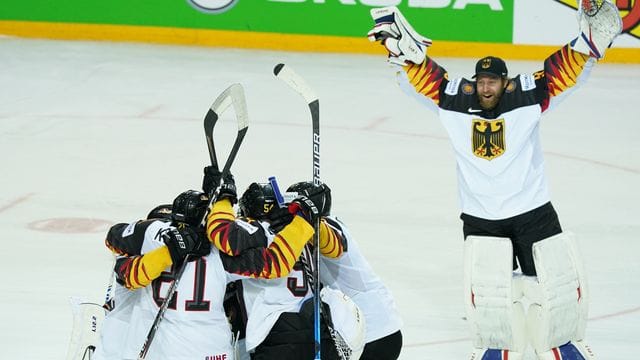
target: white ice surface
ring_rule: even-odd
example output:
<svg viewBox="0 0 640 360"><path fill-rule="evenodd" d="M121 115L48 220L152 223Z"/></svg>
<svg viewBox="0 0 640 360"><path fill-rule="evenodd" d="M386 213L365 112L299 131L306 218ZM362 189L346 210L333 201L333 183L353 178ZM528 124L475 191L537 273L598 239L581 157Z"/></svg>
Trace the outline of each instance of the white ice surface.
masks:
<svg viewBox="0 0 640 360"><path fill-rule="evenodd" d="M4 280L0 298L0 359L64 359L73 320L67 299L75 294L100 303L112 261L102 241L109 224L139 219L157 204L169 202L181 191L200 187L202 167L209 161L201 121L215 97L231 83L241 82L246 90L250 122L249 131L233 169L240 190L252 182L275 174L282 185L312 177L310 121L305 103L271 73L274 65L283 61L308 80L321 99L321 178L331 186L334 199L333 212L347 222L373 267L392 290L405 321L402 359L466 359L471 346L464 315L461 285L462 240L453 154L435 115L401 93L383 56L313 54L131 44L28 40L0 37L0 272ZM565 229L576 232L590 279L592 294L587 339L601 360L634 359L640 351L640 210L640 117L638 113L640 66L598 64L589 81L543 120L542 137L553 201ZM222 159L235 131L232 110L222 117L216 136ZM469 76L473 69L473 59L437 59L454 76ZM541 63L509 61L511 74L541 69Z"/></svg>

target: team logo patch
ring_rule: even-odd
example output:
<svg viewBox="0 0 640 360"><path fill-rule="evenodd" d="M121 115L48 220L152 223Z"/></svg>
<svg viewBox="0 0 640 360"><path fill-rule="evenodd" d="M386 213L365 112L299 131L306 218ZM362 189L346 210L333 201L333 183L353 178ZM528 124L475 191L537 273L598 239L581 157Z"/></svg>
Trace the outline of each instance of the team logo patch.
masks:
<svg viewBox="0 0 640 360"><path fill-rule="evenodd" d="M470 95L474 93L475 91L475 87L471 84L467 83L462 86L462 92L467 95Z"/></svg>
<svg viewBox="0 0 640 360"><path fill-rule="evenodd" d="M488 58L483 59L483 60L481 65L482 69L486 69L490 68L491 64L491 60L492 59Z"/></svg>
<svg viewBox="0 0 640 360"><path fill-rule="evenodd" d="M516 87L516 85L514 81L512 80L510 80L505 90L506 93L510 93L514 91Z"/></svg>
<svg viewBox="0 0 640 360"><path fill-rule="evenodd" d="M619 0L614 2L618 8L623 22L623 31L636 38L640 38L640 2L637 0ZM554 0L562 4L570 7L574 9L578 8L576 0Z"/></svg>
<svg viewBox="0 0 640 360"><path fill-rule="evenodd" d="M188 3L197 10L201 12L214 14L221 13L225 12L234 6L239 0L187 0Z"/></svg>
<svg viewBox="0 0 640 360"><path fill-rule="evenodd" d="M505 123L504 119L500 119L492 121L478 119L472 121L472 149L475 156L489 160L491 160L502 155L505 151L506 147L505 146L504 133Z"/></svg>

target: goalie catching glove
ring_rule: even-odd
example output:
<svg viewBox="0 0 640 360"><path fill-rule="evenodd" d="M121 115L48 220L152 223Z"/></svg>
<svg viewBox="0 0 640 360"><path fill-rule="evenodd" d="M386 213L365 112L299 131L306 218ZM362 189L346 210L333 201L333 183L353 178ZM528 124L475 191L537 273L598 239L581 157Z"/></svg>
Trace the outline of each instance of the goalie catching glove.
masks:
<svg viewBox="0 0 640 360"><path fill-rule="evenodd" d="M403 66L408 65L408 62L416 64L421 64L424 60L426 56L426 49L432 45L431 39L425 38L416 32L396 7L392 6L391 7L375 8L371 10L371 15L375 22L373 29L368 34L369 41L379 41L388 50L388 62Z"/></svg>
<svg viewBox="0 0 640 360"><path fill-rule="evenodd" d="M573 40L570 44L574 50L598 59L603 58L606 50L610 47L613 41L622 32L622 21L617 6L608 0L601 0L602 4L598 10L596 4L599 0L585 1L579 1L580 7L577 14L580 32L577 38ZM589 4L589 8L584 7Z"/></svg>

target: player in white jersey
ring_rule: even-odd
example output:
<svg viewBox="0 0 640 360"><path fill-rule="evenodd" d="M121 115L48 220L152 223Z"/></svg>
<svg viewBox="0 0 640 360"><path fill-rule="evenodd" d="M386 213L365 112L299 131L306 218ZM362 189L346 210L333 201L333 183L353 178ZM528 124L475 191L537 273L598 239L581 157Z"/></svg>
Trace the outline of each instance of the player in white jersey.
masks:
<svg viewBox="0 0 640 360"><path fill-rule="evenodd" d="M307 246L302 256L293 265L293 269L288 276L272 280L246 279L239 284L240 302L244 305L242 310L247 312L241 316L247 319L245 345L253 360L276 359L284 360L289 359L296 360L313 359L314 351L313 311L311 283L303 262L311 263L311 250ZM299 213L311 221L323 211L329 191L326 185L315 187L298 198L287 208L279 208L270 184L252 183L242 196L239 203L240 217L236 218L230 204L218 202L214 205L209 217L207 230L215 246L230 255L236 255L237 249L253 246L265 246L269 243L256 242L238 231L249 224L257 230L269 232L276 231L292 217ZM322 236L328 229L327 224L322 221L320 229L320 248L323 255L336 257L342 253L342 244L337 237ZM322 348L322 359L339 359L333 342L323 321ZM311 201L317 209L317 215L308 205L306 200Z"/></svg>
<svg viewBox="0 0 640 360"><path fill-rule="evenodd" d="M320 263L320 280L323 285L338 289L351 298L358 306L364 314L366 321L366 333L364 350L359 359L364 360L396 360L401 352L402 342L402 336L401 331L402 321L391 293L374 271L361 252L358 245L343 222L334 217L330 216L331 202L326 207L325 215L322 220L344 244L344 251L339 257L330 257L322 256ZM286 191L299 193L311 186L311 182L300 182L290 186Z"/></svg>
<svg viewBox="0 0 640 360"><path fill-rule="evenodd" d="M118 279L128 288L140 292L136 306L132 310L125 343L121 345L123 349L123 359L136 359L169 285L174 280L173 272L188 254L195 259L188 264L148 353L147 359L233 359L230 328L222 306L227 282L246 277L270 278L288 275L292 265L313 232L311 225L299 216L292 218L270 242L268 247L247 249L233 257L227 256L212 248L206 236L197 227L206 210L207 198L203 193L189 191L180 195L173 204L173 223L155 221L116 225L120 230L119 235L112 238L109 246L129 255L118 259L117 267ZM235 198L235 187L226 187L219 195L220 202L231 203ZM181 212L175 209L186 209Z"/></svg>
<svg viewBox="0 0 640 360"><path fill-rule="evenodd" d="M115 282L109 285L113 287L113 294L103 306L108 312L100 330L100 341L96 348L94 356L95 360L106 359L125 359L123 345L126 341L132 312L137 302L141 292L131 291L125 287L123 282L114 275ZM104 242L113 252L115 256L125 256L135 253L139 253L139 249L134 249L127 246L137 244L141 240L123 239L123 231L125 224L119 224L111 227ZM171 222L171 204L164 204L156 207L149 212L146 222L140 222L138 231L126 236L155 236L146 230L155 231L148 226L154 221ZM109 245L114 242L121 243L121 249ZM111 270L117 272L117 267Z"/></svg>
<svg viewBox="0 0 640 360"><path fill-rule="evenodd" d="M571 239L563 233L556 213L550 201L539 134L540 117L585 80L597 59L601 57L621 29L620 16L614 4L606 1L598 11L579 11L580 31L578 37L546 58L540 71L509 77L505 61L493 56L487 56L476 62L474 79L451 78L445 69L425 53L432 42L418 34L395 7L373 9L371 13L376 24L369 34L370 41L380 41L389 53L389 62L396 64L399 82L404 90L437 112L455 150L459 193L465 241L465 298L469 320L474 334L474 358L520 359L528 339L541 359L580 359L592 358L591 351L582 343L586 321L586 284L578 255ZM524 293L533 303L526 319L519 300ZM511 271L519 267L526 278L513 281ZM571 264L566 269L558 270L557 262ZM495 296L501 300L496 306ZM555 255L558 261L550 261Z"/></svg>

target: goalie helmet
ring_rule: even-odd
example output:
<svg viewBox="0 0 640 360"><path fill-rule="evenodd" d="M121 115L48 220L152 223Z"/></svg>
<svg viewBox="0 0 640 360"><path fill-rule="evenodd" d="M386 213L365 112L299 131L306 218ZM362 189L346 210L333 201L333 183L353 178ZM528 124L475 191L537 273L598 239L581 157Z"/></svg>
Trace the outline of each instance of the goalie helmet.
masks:
<svg viewBox="0 0 640 360"><path fill-rule="evenodd" d="M308 190L314 187L313 183L310 181L304 181L300 182L290 185L285 192L290 193L295 193L302 194L306 190ZM325 184L321 184L325 189L325 193L324 197L325 201L322 212L321 216L329 216L331 209L331 189Z"/></svg>
<svg viewBox="0 0 640 360"><path fill-rule="evenodd" d="M254 183L256 182L250 184L241 197L239 201L239 215L252 218L259 220L264 220L276 205L276 198L271 184L267 183Z"/></svg>
<svg viewBox="0 0 640 360"><path fill-rule="evenodd" d="M173 221L186 223L193 226L198 226L201 222L206 212L209 200L207 195L202 192L194 190L187 190L176 197L172 206L172 219Z"/></svg>

